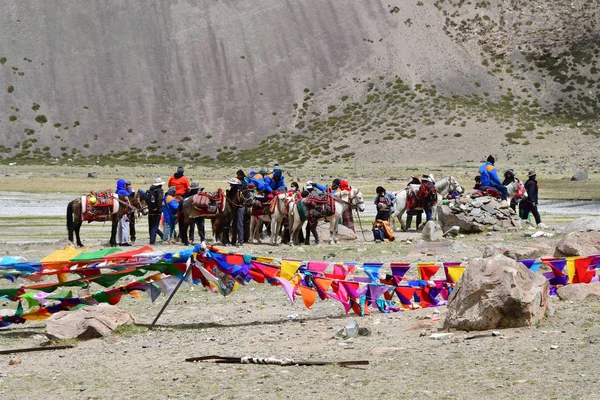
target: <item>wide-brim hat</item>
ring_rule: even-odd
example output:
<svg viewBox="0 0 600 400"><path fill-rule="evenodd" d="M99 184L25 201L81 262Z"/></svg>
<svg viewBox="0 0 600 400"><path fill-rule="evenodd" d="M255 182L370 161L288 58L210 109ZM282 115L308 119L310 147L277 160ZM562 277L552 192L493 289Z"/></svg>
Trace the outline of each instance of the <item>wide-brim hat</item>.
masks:
<svg viewBox="0 0 600 400"><path fill-rule="evenodd" d="M534 170L532 170L528 172L528 177L535 176L536 176L536 171Z"/></svg>
<svg viewBox="0 0 600 400"><path fill-rule="evenodd" d="M413 174L412 176L411 174L411 178L416 179L421 179L421 175L419 174Z"/></svg>
<svg viewBox="0 0 600 400"><path fill-rule="evenodd" d="M421 177L421 180L430 181L430 182L432 181L429 175L425 174L424 173Z"/></svg>
<svg viewBox="0 0 600 400"><path fill-rule="evenodd" d="M241 182L234 178L230 179L230 180L225 183L228 183L230 185L240 185L241 183Z"/></svg>
<svg viewBox="0 0 600 400"><path fill-rule="evenodd" d="M160 178L156 178L153 182L151 186L160 186L166 183Z"/></svg>
<svg viewBox="0 0 600 400"><path fill-rule="evenodd" d="M313 187L312 183L308 182L307 183L305 186L305 189L312 189Z"/></svg>
<svg viewBox="0 0 600 400"><path fill-rule="evenodd" d="M190 186L190 189L196 189L203 190L204 188L199 185L200 184L196 182L192 182Z"/></svg>

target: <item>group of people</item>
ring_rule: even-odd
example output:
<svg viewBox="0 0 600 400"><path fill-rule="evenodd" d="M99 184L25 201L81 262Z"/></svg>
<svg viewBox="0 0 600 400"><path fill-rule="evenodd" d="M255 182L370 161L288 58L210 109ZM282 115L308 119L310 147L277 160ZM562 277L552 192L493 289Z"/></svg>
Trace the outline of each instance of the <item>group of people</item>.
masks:
<svg viewBox="0 0 600 400"><path fill-rule="evenodd" d="M181 216L181 207L184 200L204 190L197 182L191 182L185 174L184 168L180 166L168 181L166 194L163 190L164 181L157 177L145 193L148 207L149 243L155 245L157 238L164 243L175 243L178 236L186 242L194 243L196 229L201 242L205 240L204 218L198 217L191 220L187 227ZM280 165L275 164L270 174L265 169L253 170L247 175L241 169L237 171L236 177L228 181L231 191L242 193L250 188L254 193L253 198L265 202L273 198L274 194L283 192L297 200L311 196L316 197L340 191L350 191L350 186L347 180L335 178L329 186L308 181L301 190L297 182L292 182L288 190ZM415 215L418 228L421 224L423 210L427 221L432 220L432 208L438 199L433 177L427 174L420 175L414 174L407 186L409 193L409 202L414 201L413 206L408 205L406 225L408 230ZM511 168L504 173L504 181L500 181L495 166L495 159L491 154L479 169L474 189L484 191L488 188L495 189L503 200L507 200L508 194L506 186L517 179ZM530 171L524 187L525 193L521 200L513 198L511 204L514 210L519 204L519 214L522 219L528 219L530 212L534 217L537 225L541 224L541 219L537 208L538 200L538 187L535 171ZM242 197L239 202L235 202L230 229L232 243L241 246L248 238L250 210ZM375 205L377 210L375 221L388 221L394 210L396 198L394 193L379 185L376 189ZM136 240L135 217L132 212L123 216L118 225L118 243L122 246L129 246ZM308 223L305 232L300 232L300 240L309 245L311 233L315 243L320 243L315 224ZM132 195L133 191L130 180L118 179L115 194L126 196ZM290 241L288 221L284 221L283 243ZM343 215L343 224L353 229L352 215ZM164 233L160 229L160 220L164 221ZM187 229L185 236L180 233ZM178 225L180 235L176 235Z"/></svg>
<svg viewBox="0 0 600 400"><path fill-rule="evenodd" d="M504 174L504 181L501 182L495 167L495 159L491 154L487 159L485 163L481 165L475 178L474 190L485 191L489 188L496 190L500 195L502 200L506 201L508 197L508 191L507 187L517 179L513 170L509 168ZM523 195L520 199L515 196L511 200L510 206L515 210L517 205L519 206L519 215L521 219L528 220L530 212L533 215L537 225L541 225L541 218L538 211L538 196L539 186L537 180L537 175L535 170L528 171L528 179L524 185L524 191Z"/></svg>
<svg viewBox="0 0 600 400"><path fill-rule="evenodd" d="M157 241L164 243L175 243L180 240L187 244L195 242L195 232L197 231L200 242L205 240L204 218L197 217L190 220L189 227L184 223L182 215L183 200L205 190L196 182L190 182L183 167L179 166L167 183L160 178L156 178L147 191L141 191L145 194L148 214L149 243L154 245ZM235 199L250 188L253 192L253 199L265 202L270 201L276 193L286 193L297 201L304 197L313 196L323 193L335 193L341 190L350 190L350 184L345 179L334 179L331 185L323 185L308 181L301 191L298 182L292 182L288 190L282 168L277 163L270 174L265 169L253 170L247 175L241 169L236 172L236 177L228 180L230 196ZM231 223L227 230L231 233L231 243L240 246L249 238L250 210L244 198L240 196L239 201L232 202L233 213ZM118 240L119 246L130 246L136 239L134 212L126 214L119 222ZM127 196L133 193L130 180L118 179L116 194ZM308 224L305 235L300 234L300 240L308 244L312 233L315 244L319 243L316 227ZM283 243L290 241L288 221L284 221ZM165 223L163 232L160 228L161 222ZM165 193L163 187L166 183L168 188ZM270 235L270 225L265 228ZM182 231L189 229L184 236Z"/></svg>
<svg viewBox="0 0 600 400"><path fill-rule="evenodd" d="M184 168L180 166L168 181L168 189L166 194L163 190L164 181L160 178L156 178L148 190L144 192L148 209L148 219L150 244L156 244L157 234L162 242L175 242L176 226L181 203L186 198L195 194L203 189L195 182L191 183L189 179L184 175ZM117 242L121 246L129 246L136 241L135 216L133 211L124 215L119 222ZM117 182L116 194L126 196L132 195L131 182L120 178ZM204 221L202 220L191 224L189 228L189 236L193 242L196 226L201 240L205 240ZM160 229L161 219L164 223L164 233Z"/></svg>

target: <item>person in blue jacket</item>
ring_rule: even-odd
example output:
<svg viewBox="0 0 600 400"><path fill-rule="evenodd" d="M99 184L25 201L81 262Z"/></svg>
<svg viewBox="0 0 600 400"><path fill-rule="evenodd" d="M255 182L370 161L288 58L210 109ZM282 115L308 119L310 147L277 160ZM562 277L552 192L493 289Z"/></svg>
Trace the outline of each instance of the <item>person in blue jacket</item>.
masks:
<svg viewBox="0 0 600 400"><path fill-rule="evenodd" d="M130 217L128 213L125 213L119 221L117 229L117 241L120 246L132 246L129 242L130 226ZM123 179L118 179L117 181L115 193L120 196L129 196L129 192L126 187L127 185L127 181Z"/></svg>
<svg viewBox="0 0 600 400"><path fill-rule="evenodd" d="M177 214L179 206L179 202L176 200L175 196L176 186L170 186L166 194L163 199L163 205L162 209L164 218L165 226L165 230L163 238L163 242L168 241L171 239L175 240L175 228L177 220Z"/></svg>
<svg viewBox="0 0 600 400"><path fill-rule="evenodd" d="M268 175L265 179L265 182L268 187L267 192L270 193L278 191L282 191L286 187L281 167L277 164L275 164L272 174Z"/></svg>
<svg viewBox="0 0 600 400"><path fill-rule="evenodd" d="M501 180L499 178L496 170L494 165L495 161L494 157L491 154L487 159L486 163L482 164L479 169L479 173L481 177L481 186L486 186L491 187L495 189L500 193L502 200L507 200L508 192L507 188L503 185Z"/></svg>
<svg viewBox="0 0 600 400"><path fill-rule="evenodd" d="M266 184L265 179L266 172L263 168L259 171L251 170L249 174L249 178L251 183L255 185L257 190L264 193L269 193L270 191L270 187Z"/></svg>

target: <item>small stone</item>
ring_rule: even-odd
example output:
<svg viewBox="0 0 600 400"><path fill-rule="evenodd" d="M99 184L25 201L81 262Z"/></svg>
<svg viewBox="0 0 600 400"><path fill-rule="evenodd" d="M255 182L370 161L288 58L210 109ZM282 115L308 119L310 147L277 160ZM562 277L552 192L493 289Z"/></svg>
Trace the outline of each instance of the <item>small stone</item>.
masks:
<svg viewBox="0 0 600 400"><path fill-rule="evenodd" d="M559 348L558 347L557 345L551 345L550 348L551 350L555 350Z"/></svg>

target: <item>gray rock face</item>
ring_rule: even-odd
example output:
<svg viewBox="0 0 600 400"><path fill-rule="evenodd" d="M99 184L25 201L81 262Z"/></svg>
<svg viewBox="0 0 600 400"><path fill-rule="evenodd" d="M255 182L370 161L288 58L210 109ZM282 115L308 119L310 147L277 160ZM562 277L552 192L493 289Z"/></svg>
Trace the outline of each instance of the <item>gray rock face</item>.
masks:
<svg viewBox="0 0 600 400"><path fill-rule="evenodd" d="M504 256L499 255L492 258L475 260L470 263L449 298L445 327L449 329L468 330L466 331L526 326L531 325L544 318L548 302L549 282L541 275L535 274L530 271L522 264Z"/></svg>
<svg viewBox="0 0 600 400"><path fill-rule="evenodd" d="M585 217L581 217L567 225L565 228L565 232L570 232L590 230L596 230L600 231L600 217L594 216L587 216Z"/></svg>
<svg viewBox="0 0 600 400"><path fill-rule="evenodd" d="M110 335L118 327L125 324L130 324L134 322L130 314L114 306L106 304L97 305L85 307L79 310L66 312L60 312L52 315L47 321L45 331L46 335L50 340L65 339L78 339L85 340Z"/></svg>
<svg viewBox="0 0 600 400"><path fill-rule="evenodd" d="M555 256L585 256L600 253L600 231L578 231L576 232L572 232L558 242L556 246Z"/></svg>
<svg viewBox="0 0 600 400"><path fill-rule="evenodd" d="M561 300L578 301L583 300L587 298L596 298L600 299L600 282L595 282L587 284L585 283L570 284L562 287L557 290L557 294Z"/></svg>
<svg viewBox="0 0 600 400"><path fill-rule="evenodd" d="M587 171L579 171L575 173L571 178L572 181L585 181L589 179Z"/></svg>

